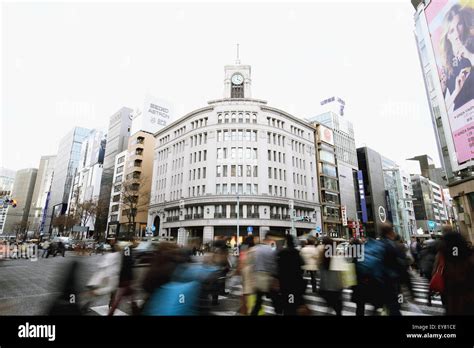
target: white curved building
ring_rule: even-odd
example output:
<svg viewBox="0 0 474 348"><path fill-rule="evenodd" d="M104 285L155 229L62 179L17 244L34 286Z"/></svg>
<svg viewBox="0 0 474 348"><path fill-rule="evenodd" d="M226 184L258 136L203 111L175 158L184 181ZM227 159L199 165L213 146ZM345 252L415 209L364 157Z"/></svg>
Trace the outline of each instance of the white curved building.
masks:
<svg viewBox="0 0 474 348"><path fill-rule="evenodd" d="M309 232L321 225L314 139L314 129L306 122L281 110L271 107L264 101L251 98L251 68L247 65L225 66L224 98L208 102L208 106L191 112L154 134L156 141L148 226L154 226L155 234L170 236L182 244L190 237L206 242L212 240L217 236L236 236L238 223L241 238L251 230L254 235L261 236L270 231L281 235L291 230L290 207L294 203L296 218L294 225L298 234Z"/></svg>

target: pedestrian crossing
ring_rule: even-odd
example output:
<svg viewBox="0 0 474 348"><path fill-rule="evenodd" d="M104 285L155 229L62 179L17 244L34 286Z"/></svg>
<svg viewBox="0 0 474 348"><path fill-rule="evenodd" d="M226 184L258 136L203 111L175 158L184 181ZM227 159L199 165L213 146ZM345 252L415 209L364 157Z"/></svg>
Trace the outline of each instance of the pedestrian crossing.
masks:
<svg viewBox="0 0 474 348"><path fill-rule="evenodd" d="M401 305L401 314L404 316L437 316L444 315L445 311L442 305L440 296L436 295L432 297L431 306L428 305L429 284L427 280L412 273L412 284L414 295L414 299L407 295ZM304 296L304 299L307 306L315 316L335 316L334 310L328 306L325 300L317 292L313 294L309 276L304 278L307 280L307 290ZM352 293L352 289L343 289L342 294L343 305L342 316L356 316L356 304L351 301ZM229 290L229 294L225 296L219 296L219 302L222 303L231 299L235 301L242 295L242 284L234 281ZM211 315L222 316L233 316L238 315L238 307L233 310L224 305L216 308L211 311ZM108 312L108 305L90 307L93 315L106 316ZM263 306L266 315L276 315L270 299L264 297ZM365 309L365 315L385 315L380 308L376 314L372 305L366 304ZM113 314L116 316L126 316L130 314L119 309ZM319 289L319 278L317 278L317 289ZM138 301L139 307L144 301ZM129 302L125 307L130 308Z"/></svg>
<svg viewBox="0 0 474 348"><path fill-rule="evenodd" d="M407 297L401 305L401 314L404 316L435 316L444 315L445 311L442 305L440 296L436 295L432 297L431 306L428 305L429 284L427 280L413 274L412 286L414 294L414 298ZM305 303L314 315L335 315L334 309L328 307L326 302L317 292L313 294L309 276L304 278L308 281L306 294L304 295ZM351 301L352 293L352 289L343 289L342 295L343 305L342 315L347 316L356 316L356 304ZM263 306L266 315L275 315L271 302L268 298L264 298ZM238 297L242 295L242 284L234 284L230 292L231 296ZM374 313L374 307L366 303L365 310L365 315L375 315L373 314L383 315L382 309L378 309L378 313ZM212 314L219 315L226 315L227 311L220 312L215 310ZM319 278L317 278L317 289L319 289Z"/></svg>

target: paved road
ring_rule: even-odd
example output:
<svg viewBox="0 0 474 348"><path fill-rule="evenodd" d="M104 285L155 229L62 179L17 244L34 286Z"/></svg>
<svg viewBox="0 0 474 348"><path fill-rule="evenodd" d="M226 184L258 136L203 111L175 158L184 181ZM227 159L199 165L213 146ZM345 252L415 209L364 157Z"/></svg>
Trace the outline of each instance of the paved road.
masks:
<svg viewBox="0 0 474 348"><path fill-rule="evenodd" d="M60 256L30 261L25 259L0 261L0 315L39 315L46 314L51 301L59 294L59 285L64 277L64 270L70 262L77 260L80 264L78 279L79 291L85 291L84 287L96 268L96 264L100 261L101 255L83 256L77 256L69 251L64 258ZM426 306L428 287L427 281L414 275L415 298L413 304L403 303L402 308L402 315L443 315L444 311L439 297L435 298L432 306ZM231 285L229 295L219 297L219 305L212 307L212 315L235 315L240 305L241 285L238 281ZM334 315L333 309L328 308L324 300L317 294L312 293L309 283L305 298L308 305L314 315ZM91 303L91 310L88 315L106 315L108 307L108 296L102 296ZM345 289L343 293L343 315L355 315L355 304L350 301L351 289ZM137 299L144 298L138 287L147 267L134 268L136 281L134 287L138 290ZM119 307L115 315L131 315L131 304L126 300ZM264 304L265 314L270 315L274 314L270 301L265 300ZM369 305L366 309L368 314L372 311Z"/></svg>

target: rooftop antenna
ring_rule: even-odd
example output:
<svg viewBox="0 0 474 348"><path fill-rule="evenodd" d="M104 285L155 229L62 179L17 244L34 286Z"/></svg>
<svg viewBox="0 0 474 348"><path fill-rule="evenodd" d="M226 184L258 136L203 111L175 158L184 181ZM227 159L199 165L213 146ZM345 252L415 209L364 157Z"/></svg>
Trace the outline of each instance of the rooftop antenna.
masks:
<svg viewBox="0 0 474 348"><path fill-rule="evenodd" d="M236 61L236 65L240 65L241 63L239 57L239 45L237 42L237 51L236 49L237 56Z"/></svg>

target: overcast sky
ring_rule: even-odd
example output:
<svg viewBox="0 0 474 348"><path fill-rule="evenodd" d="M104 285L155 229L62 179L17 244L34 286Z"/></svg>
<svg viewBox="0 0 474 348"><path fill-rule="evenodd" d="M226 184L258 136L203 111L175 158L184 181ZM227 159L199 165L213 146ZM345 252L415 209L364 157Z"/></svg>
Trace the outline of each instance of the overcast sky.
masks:
<svg viewBox="0 0 474 348"><path fill-rule="evenodd" d="M110 116L121 107L141 108L146 94L166 99L173 103L178 117L205 105L210 100L222 97L224 65L235 63L235 44L240 43L241 63L252 65L252 96L302 118L317 114L321 100L336 94L346 101L346 116L354 125L357 146L369 146L399 163L414 155L429 154L439 164L438 154L413 33L413 8L409 0L393 2L369 2L265 3L202 3L182 4L121 2L117 3L3 3L2 8L1 40L2 76L1 141L0 166L15 169L38 167L40 156L55 154L61 137L74 126L106 129Z"/></svg>

